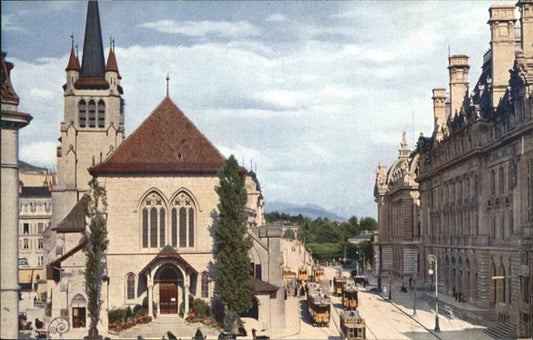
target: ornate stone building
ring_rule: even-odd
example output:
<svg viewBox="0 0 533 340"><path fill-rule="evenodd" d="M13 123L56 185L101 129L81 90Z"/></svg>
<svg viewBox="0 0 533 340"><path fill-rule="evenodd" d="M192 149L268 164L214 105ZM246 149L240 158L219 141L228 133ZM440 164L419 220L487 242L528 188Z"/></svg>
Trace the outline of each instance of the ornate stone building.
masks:
<svg viewBox="0 0 533 340"><path fill-rule="evenodd" d="M82 63L81 68L72 48L67 69L67 82L64 87L64 119L61 125L61 145L57 153L58 166L57 185L52 194L54 208L51 228L46 231L47 274L49 295L52 299L52 317L62 316L68 319L73 331L68 335L74 337L86 334L88 325L87 304L84 281L87 216L87 200L88 182L93 175L107 191L107 226L109 243L106 264L106 282L102 290L103 307L99 332L105 334L107 330L107 310L140 304L146 299L150 315L178 314L181 304L186 312L189 308L189 296L209 301L213 298L214 284L210 277L210 269L213 265L213 246L212 233L213 217L219 201L215 189L219 182L217 172L227 161L207 138L203 135L167 95L136 130L125 140L122 89L113 45L105 65L97 1L89 1ZM254 308L249 312L269 329L284 328L284 295L282 275L281 228L264 227L263 198L258 180L253 173L241 168L248 197L245 211L248 218L248 232L253 244L250 255L255 291Z"/></svg>
<svg viewBox="0 0 533 340"><path fill-rule="evenodd" d="M1 204L1 243L0 270L1 286L0 305L1 310L0 325L0 338L18 338L19 287L18 280L18 227L19 223L18 166L18 130L28 125L32 118L29 114L18 111L19 98L12 86L10 75L14 65L4 59L6 54L2 52L0 57L1 93L0 115L1 121Z"/></svg>
<svg viewBox="0 0 533 340"><path fill-rule="evenodd" d="M386 166L382 164L378 165L374 194L378 207L378 227L379 237L376 261L379 265L377 274L381 277L392 277L401 279L411 284L417 277L419 263L418 250L420 238L420 226L418 221L419 203L418 183L415 181L418 169L418 154L412 154L408 147L404 132L397 161L387 170Z"/></svg>
<svg viewBox="0 0 533 340"><path fill-rule="evenodd" d="M420 200L421 265L419 275L429 283L427 255L436 254L439 265L439 289L441 293L461 292L464 300L479 307L493 310L503 322L509 321L517 326L517 335L530 338L532 321L533 215L533 0L520 0L516 5L520 13L520 22L516 23L514 6L492 6L489 10L489 24L491 32L490 48L483 57L482 73L472 91L469 91L469 72L468 57L463 55L449 56L449 96L444 89L433 89L435 127L431 137L420 137L416 151L420 156L418 177Z"/></svg>

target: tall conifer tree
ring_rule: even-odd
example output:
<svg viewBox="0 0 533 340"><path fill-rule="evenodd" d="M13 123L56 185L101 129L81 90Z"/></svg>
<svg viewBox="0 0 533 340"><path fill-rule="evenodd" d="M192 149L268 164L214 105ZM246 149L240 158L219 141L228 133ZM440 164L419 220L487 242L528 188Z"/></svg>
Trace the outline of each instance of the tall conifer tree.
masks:
<svg viewBox="0 0 533 340"><path fill-rule="evenodd" d="M252 245L251 241L246 232L245 206L247 199L247 195L244 185L244 180L240 175L237 161L232 155L218 173L220 184L215 189L219 196L218 215L214 222L214 255L215 263L214 270L215 292L230 313L241 313L250 309L252 305L253 289L250 279L250 266L249 251Z"/></svg>
<svg viewBox="0 0 533 340"><path fill-rule="evenodd" d="M105 215L107 207L106 194L105 189L98 184L96 177L89 182L90 188L88 207L88 216L90 220L89 224L88 241L86 252L86 265L85 278L87 290L88 304L88 309L90 321L89 330L89 338L96 338L98 335L97 325L100 317L101 302L101 289L106 260L105 256L108 244L107 235L106 219Z"/></svg>

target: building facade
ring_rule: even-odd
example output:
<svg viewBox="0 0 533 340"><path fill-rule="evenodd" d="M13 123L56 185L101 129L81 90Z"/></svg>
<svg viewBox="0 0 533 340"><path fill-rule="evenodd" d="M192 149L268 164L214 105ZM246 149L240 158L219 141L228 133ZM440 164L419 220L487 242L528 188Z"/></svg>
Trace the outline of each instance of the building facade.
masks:
<svg viewBox="0 0 533 340"><path fill-rule="evenodd" d="M472 91L469 91L469 57L462 55L449 56L449 94L444 88L433 89L434 117L435 124L432 137L420 137L416 152L420 156L418 177L420 204L421 265L419 275L429 282L434 279L427 274L430 264L425 260L430 253L436 255L439 263L439 289L441 293L450 294L459 293L463 300L482 308L493 310L502 322L510 322L516 325L518 337L530 337L532 321L533 213L533 0L521 0L516 5L520 14L519 23L515 17L515 6L492 6L489 10L489 24L491 32L490 48L483 57L482 73Z"/></svg>
<svg viewBox="0 0 533 340"><path fill-rule="evenodd" d="M418 154L413 154L409 149L404 132L398 158L389 169L383 164L378 165L374 193L378 208L378 229L379 237L374 246L377 256L375 260L379 263L378 275L383 278L388 277L398 278L412 285L417 278L419 263L419 247L420 235L419 212L419 193L416 178L418 171Z"/></svg>
<svg viewBox="0 0 533 340"><path fill-rule="evenodd" d="M106 256L106 279L102 293L103 306L99 331L105 335L107 328L107 310L146 303L151 315L178 314L182 304L184 312L189 309L189 297L200 298L210 302L214 296L214 284L210 277L211 268L214 264L212 230L219 200L215 188L219 183L217 172L227 161L167 95L135 132L125 139L122 91L114 47L112 45L105 65L97 1L89 1L82 63L81 68L72 48L66 72L68 81L64 86L64 120L61 126L61 145L57 153L58 166L57 185L51 194L54 207L51 227L45 231L45 257L49 294L52 298L52 318L61 316L67 319L76 334L83 334L88 328L87 301L84 282L88 196L88 182L94 176L107 192L107 225L109 245ZM270 329L284 328L284 296L280 247L281 229L264 226L264 204L259 182L253 173L241 168L248 197L246 205L248 232L253 244L250 254L252 279L255 289L254 309L249 313Z"/></svg>
<svg viewBox="0 0 533 340"><path fill-rule="evenodd" d="M19 98L11 83L10 73L15 65L5 60L6 53L2 52L0 57L1 91L0 117L1 121L1 189L1 251L0 270L1 274L0 317L0 338L18 338L19 287L18 280L18 258L19 254L18 247L19 220L18 167L18 130L28 125L32 118L29 114L18 111Z"/></svg>

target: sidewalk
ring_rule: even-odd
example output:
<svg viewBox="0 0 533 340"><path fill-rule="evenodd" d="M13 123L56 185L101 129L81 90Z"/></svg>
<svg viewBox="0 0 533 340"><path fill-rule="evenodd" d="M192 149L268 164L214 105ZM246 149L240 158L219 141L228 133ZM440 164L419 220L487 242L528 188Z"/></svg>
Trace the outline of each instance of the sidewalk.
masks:
<svg viewBox="0 0 533 340"><path fill-rule="evenodd" d="M416 297L416 304L414 298L414 291L409 289L407 293L401 291L401 287L402 283L398 281L392 281L392 300L388 300L388 291L385 298L394 306L424 327L436 337L442 339L447 339L468 338L471 340L492 339L483 332L485 327L472 324L456 317L451 311L439 309L439 322L440 332L434 331L436 321L435 316L434 304L429 305L423 298L423 294L429 297L435 297L429 292L417 292ZM469 304L455 302L455 298L439 294L439 300L444 300L443 302L448 303L452 306L456 306L459 308L471 310L481 310L478 308ZM416 306L416 314L413 316L414 306ZM387 282L386 287L389 287Z"/></svg>

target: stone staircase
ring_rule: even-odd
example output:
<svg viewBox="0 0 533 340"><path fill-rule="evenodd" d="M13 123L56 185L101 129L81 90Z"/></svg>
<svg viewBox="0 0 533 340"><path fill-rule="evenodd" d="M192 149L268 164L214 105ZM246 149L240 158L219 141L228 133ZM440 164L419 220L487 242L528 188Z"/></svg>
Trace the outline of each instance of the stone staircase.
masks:
<svg viewBox="0 0 533 340"><path fill-rule="evenodd" d="M488 310L467 310L445 302L439 299L439 314L449 318L456 318L464 320L474 324L482 325L487 326L494 325L498 323L497 315L494 311ZM435 301L434 297L424 293L421 295L421 299L425 301L431 308L435 309Z"/></svg>
<svg viewBox="0 0 533 340"><path fill-rule="evenodd" d="M211 338L217 338L219 332L214 329L198 323L189 324L183 319L176 315L160 315L151 322L147 324L137 325L121 332L117 335L112 335L112 338L131 339L138 339L139 337L143 339L156 339L160 340L169 338L168 332L171 332L175 337L183 339L191 339L195 334L197 329L200 329L204 336Z"/></svg>
<svg viewBox="0 0 533 340"><path fill-rule="evenodd" d="M507 323L503 323L496 326L485 329L483 332L488 335L494 339L505 339L503 340L512 339L517 339L517 326L514 324L509 322Z"/></svg>

